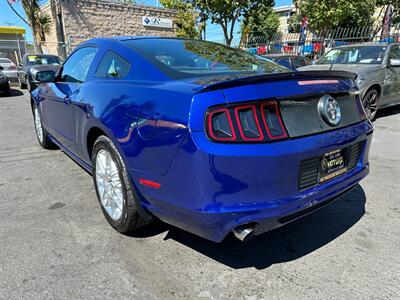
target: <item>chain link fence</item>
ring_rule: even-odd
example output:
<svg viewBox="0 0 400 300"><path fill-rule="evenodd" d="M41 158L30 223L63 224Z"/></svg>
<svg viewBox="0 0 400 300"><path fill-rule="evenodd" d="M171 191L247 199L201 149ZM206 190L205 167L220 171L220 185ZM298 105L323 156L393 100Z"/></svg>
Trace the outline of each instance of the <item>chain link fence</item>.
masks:
<svg viewBox="0 0 400 300"><path fill-rule="evenodd" d="M395 25L389 32L383 35L381 27L338 28L333 30L326 30L313 33L309 32L303 40L300 39L300 33L295 33L279 34L272 36L267 36L262 34L252 33L248 35L245 39L235 40L233 46L240 47L248 50L249 52L262 55L267 54L290 54L303 55L313 59L319 58L327 51L337 46L371 42L384 43L400 42L400 24Z"/></svg>
<svg viewBox="0 0 400 300"><path fill-rule="evenodd" d="M33 41L19 40L0 40L0 58L6 58L10 59L13 63L17 65L21 62L22 58L25 54L36 54L35 49ZM42 42L41 44L42 52L45 54L51 54L58 55L58 48L61 47L66 48L68 53L70 50L68 44L61 43L57 42Z"/></svg>
<svg viewBox="0 0 400 300"><path fill-rule="evenodd" d="M232 47L239 47L247 50L252 53L262 55L267 54L294 54L303 55L313 59L317 58L323 55L326 51L338 46L357 43L372 42L400 42L400 24L393 26L388 34L382 35L382 27L339 28L332 30L328 30L316 32L309 32L306 36L305 40L300 41L300 33L296 33L278 34L271 36L253 32L245 37L235 36L231 44ZM24 55L36 53L33 41L20 40L16 39L14 40L0 40L0 58L8 58L16 65L20 64ZM59 55L60 48L64 48L67 55L79 44L85 40L77 37L68 37L66 43L48 41L40 43L43 53Z"/></svg>

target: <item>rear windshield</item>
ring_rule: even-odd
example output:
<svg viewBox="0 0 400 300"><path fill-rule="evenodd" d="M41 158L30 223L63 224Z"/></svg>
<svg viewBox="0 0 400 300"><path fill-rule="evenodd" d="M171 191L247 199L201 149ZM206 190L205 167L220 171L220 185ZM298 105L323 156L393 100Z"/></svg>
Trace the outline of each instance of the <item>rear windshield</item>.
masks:
<svg viewBox="0 0 400 300"><path fill-rule="evenodd" d="M125 44L149 61L173 79L192 78L215 75L225 74L235 74L252 75L290 72L290 70L273 62L238 49L231 48L220 44L196 40L166 39L138 39L124 41Z"/></svg>
<svg viewBox="0 0 400 300"><path fill-rule="evenodd" d="M28 55L26 58L27 65L59 65L60 63L60 61L58 57L54 56L50 56L34 55Z"/></svg>

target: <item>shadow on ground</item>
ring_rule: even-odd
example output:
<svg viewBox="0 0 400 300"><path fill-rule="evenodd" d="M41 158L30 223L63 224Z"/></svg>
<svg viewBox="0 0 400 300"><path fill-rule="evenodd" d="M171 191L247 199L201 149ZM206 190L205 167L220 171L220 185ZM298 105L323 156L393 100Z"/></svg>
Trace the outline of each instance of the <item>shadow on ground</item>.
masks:
<svg viewBox="0 0 400 300"><path fill-rule="evenodd" d="M255 237L246 243L242 243L231 235L219 244L211 242L161 222L157 222L142 229L130 236L137 238L144 238L168 231L165 239L172 239L232 268L238 269L252 267L263 269L275 264L295 260L310 253L331 242L348 230L361 219L365 212L366 197L364 191L360 185L356 185L353 189L332 203L305 217L273 231Z"/></svg>
<svg viewBox="0 0 400 300"><path fill-rule="evenodd" d="M400 113L400 105L395 105L397 106L393 106L385 108L379 109L376 115L375 119L383 118L386 117Z"/></svg>
<svg viewBox="0 0 400 300"><path fill-rule="evenodd" d="M17 89L11 88L9 89L11 90L7 93L0 93L0 97L4 98L11 97L22 96L24 93L21 91Z"/></svg>

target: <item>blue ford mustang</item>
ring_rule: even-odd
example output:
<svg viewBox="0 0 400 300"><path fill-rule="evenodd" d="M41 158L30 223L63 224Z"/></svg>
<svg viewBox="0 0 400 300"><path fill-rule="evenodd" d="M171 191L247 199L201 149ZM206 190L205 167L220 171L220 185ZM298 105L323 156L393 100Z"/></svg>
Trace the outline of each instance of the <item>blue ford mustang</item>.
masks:
<svg viewBox="0 0 400 300"><path fill-rule="evenodd" d="M210 240L220 242L231 232L243 240L283 225L307 214L330 202L357 184L369 172L368 154L373 128L366 118L352 73L319 71L293 72L266 59L250 55L243 51L204 41L168 38L142 37L120 37L89 40L75 49L56 74L52 71L37 72L36 78L43 83L32 93L32 108L38 140L42 147L50 148L56 145L93 175L95 190L106 219L119 232L132 231L152 221L155 217Z"/></svg>

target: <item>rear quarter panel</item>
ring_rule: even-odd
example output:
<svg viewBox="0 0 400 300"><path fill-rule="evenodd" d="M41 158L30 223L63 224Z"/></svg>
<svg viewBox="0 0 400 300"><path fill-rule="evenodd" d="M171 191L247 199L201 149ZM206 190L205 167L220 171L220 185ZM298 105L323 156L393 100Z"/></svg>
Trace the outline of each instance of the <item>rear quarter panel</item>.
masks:
<svg viewBox="0 0 400 300"><path fill-rule="evenodd" d="M179 83L167 82L162 83L126 80L97 80L85 85L80 92L84 100L76 106L75 119L77 126L77 146L79 154L86 162L90 163L87 141L87 135L91 128L97 127L103 130L113 141L121 153L128 169L161 175L166 172L176 152L179 145L188 132L188 119L192 95L191 87L182 87Z"/></svg>

